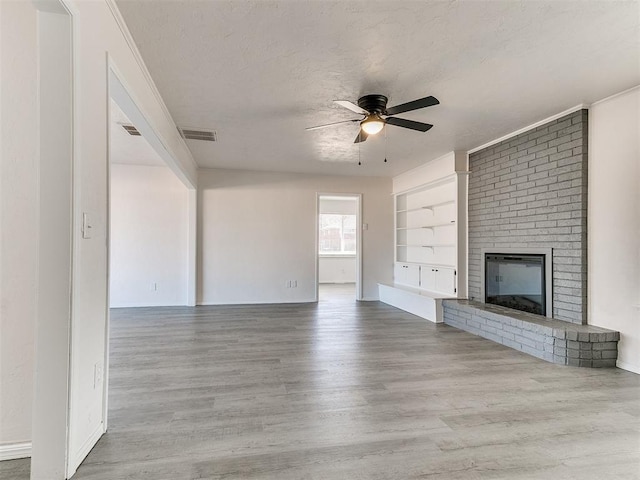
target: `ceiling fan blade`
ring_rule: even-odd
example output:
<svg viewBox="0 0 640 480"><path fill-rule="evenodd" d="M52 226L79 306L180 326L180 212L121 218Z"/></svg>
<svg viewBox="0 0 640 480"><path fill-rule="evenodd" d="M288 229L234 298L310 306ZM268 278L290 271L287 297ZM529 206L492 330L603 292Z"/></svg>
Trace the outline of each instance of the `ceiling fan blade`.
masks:
<svg viewBox="0 0 640 480"><path fill-rule="evenodd" d="M331 123L312 127L308 127L304 129L308 131L325 128L340 124L356 122L360 122L362 120L358 119L354 119L352 120L348 120L336 122Z"/></svg>
<svg viewBox="0 0 640 480"><path fill-rule="evenodd" d="M360 130L353 143L360 143L366 141L367 137L368 139L368 134L361 129Z"/></svg>
<svg viewBox="0 0 640 480"><path fill-rule="evenodd" d="M436 105L440 103L434 96L430 96L424 98L391 107L386 110L386 115L393 115L423 108Z"/></svg>
<svg viewBox="0 0 640 480"><path fill-rule="evenodd" d="M367 116L369 112L368 112L359 106L349 101L339 100L335 100L334 103L338 104L356 113L362 114Z"/></svg>
<svg viewBox="0 0 640 480"><path fill-rule="evenodd" d="M386 124L397 126L414 130L425 132L432 128L434 125L398 118L390 117L385 120Z"/></svg>

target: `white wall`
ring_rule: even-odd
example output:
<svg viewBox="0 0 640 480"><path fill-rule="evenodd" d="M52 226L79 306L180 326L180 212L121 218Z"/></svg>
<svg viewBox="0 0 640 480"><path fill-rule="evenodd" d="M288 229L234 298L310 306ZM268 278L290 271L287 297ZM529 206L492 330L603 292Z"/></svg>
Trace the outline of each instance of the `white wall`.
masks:
<svg viewBox="0 0 640 480"><path fill-rule="evenodd" d="M24 133L32 133L37 123L37 43L36 12L31 2L0 2L0 65L2 77L0 84L0 208L0 449L5 446L31 442L31 414L33 390L35 308L37 229L37 137L29 137Z"/></svg>
<svg viewBox="0 0 640 480"><path fill-rule="evenodd" d="M111 204L110 219L111 223L110 280L110 307L164 306L187 305L188 244L188 190L169 168L159 166L113 165L111 167Z"/></svg>
<svg viewBox="0 0 640 480"><path fill-rule="evenodd" d="M450 152L440 157L431 160L420 166L396 176L393 179L393 193L395 194L407 191L448 176L456 172L464 172L468 171L468 160L466 152Z"/></svg>
<svg viewBox="0 0 640 480"><path fill-rule="evenodd" d="M378 299L377 282L391 282L393 255L393 220L391 192L391 179L370 177L341 177L212 169L199 171L199 255L200 261L198 302L202 304L309 302L315 300L315 250L317 193L362 193L362 223L368 223L368 230L363 231L362 251L363 257L363 298L367 300ZM287 280L297 280L298 288L286 288Z"/></svg>
<svg viewBox="0 0 640 480"><path fill-rule="evenodd" d="M356 283L356 257L354 256L323 255L319 257L319 283Z"/></svg>
<svg viewBox="0 0 640 480"><path fill-rule="evenodd" d="M640 119L640 87L593 105L589 112L589 179L588 194L589 198L588 223L588 316L590 324L621 331L617 366L640 374Z"/></svg>
<svg viewBox="0 0 640 480"><path fill-rule="evenodd" d="M196 184L197 168L155 88L115 7L111 0L93 1L64 0L73 15L74 43L74 144L73 239L72 332L69 373L69 474L73 473L105 429L105 393L102 385L94 386L94 367L106 361L107 283L107 207L108 71L110 62L137 105L186 179ZM36 303L34 267L38 232L35 211L37 195L34 166L38 165L37 138L33 138L37 130L37 17L32 2L0 2L1 21L2 115L2 303L0 307L2 327L0 380L3 423L0 429L1 441L14 444L28 439L33 392L34 350L33 307ZM80 228L83 213L89 213L93 222L92 238L83 240ZM50 416L65 415L66 412L51 411Z"/></svg>
<svg viewBox="0 0 640 480"><path fill-rule="evenodd" d="M319 275L319 283L356 283L356 255L325 255L321 254L318 261ZM349 199L344 199L320 197L319 206L319 213L349 215L357 215L357 201L355 198Z"/></svg>

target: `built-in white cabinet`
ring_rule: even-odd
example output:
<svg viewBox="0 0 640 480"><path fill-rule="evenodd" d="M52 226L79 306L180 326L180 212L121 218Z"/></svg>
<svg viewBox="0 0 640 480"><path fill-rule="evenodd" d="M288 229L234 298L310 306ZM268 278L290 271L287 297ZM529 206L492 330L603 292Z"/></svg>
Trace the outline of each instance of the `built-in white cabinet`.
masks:
<svg viewBox="0 0 640 480"><path fill-rule="evenodd" d="M404 285L415 288L419 288L420 282L420 266L414 264L396 263L395 266L394 277L396 283Z"/></svg>
<svg viewBox="0 0 640 480"><path fill-rule="evenodd" d="M459 278L458 271L461 265L466 268L466 202L467 172L451 171L426 183L395 194L395 270L394 283L449 296L459 296ZM417 268L418 276L417 282L414 275Z"/></svg>
<svg viewBox="0 0 640 480"><path fill-rule="evenodd" d="M396 263L394 273L394 284L435 292L439 292L444 294L453 296L456 292L456 269L447 267L401 263Z"/></svg>
<svg viewBox="0 0 640 480"><path fill-rule="evenodd" d="M450 295L455 295L457 292L456 279L457 274L456 269L447 267L437 266L423 265L419 267L421 272L420 283L420 288L433 292L438 292Z"/></svg>
<svg viewBox="0 0 640 480"><path fill-rule="evenodd" d="M431 267L425 265L423 269L421 265L420 285L426 290L432 291L436 292L436 271L435 267Z"/></svg>
<svg viewBox="0 0 640 480"><path fill-rule="evenodd" d="M468 160L466 152L450 152L442 157L432 160L417 168L393 178L395 229L394 285L379 284L380 300L384 302L434 322L442 322L442 299L450 297L464 298L467 294L467 208Z"/></svg>

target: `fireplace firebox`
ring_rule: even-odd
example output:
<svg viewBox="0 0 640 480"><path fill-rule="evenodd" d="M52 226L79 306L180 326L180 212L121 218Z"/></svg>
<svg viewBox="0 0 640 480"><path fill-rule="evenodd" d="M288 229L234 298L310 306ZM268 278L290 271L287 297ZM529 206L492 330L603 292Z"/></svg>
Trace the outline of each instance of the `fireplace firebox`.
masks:
<svg viewBox="0 0 640 480"><path fill-rule="evenodd" d="M545 254L507 254L485 253L485 302L540 315L546 315Z"/></svg>

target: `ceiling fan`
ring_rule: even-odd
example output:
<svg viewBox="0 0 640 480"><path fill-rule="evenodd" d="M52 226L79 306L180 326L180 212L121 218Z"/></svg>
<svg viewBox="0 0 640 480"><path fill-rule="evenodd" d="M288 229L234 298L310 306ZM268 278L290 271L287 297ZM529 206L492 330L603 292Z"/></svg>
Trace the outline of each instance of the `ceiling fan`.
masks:
<svg viewBox="0 0 640 480"><path fill-rule="evenodd" d="M356 113L363 115L364 118L348 120L306 128L306 130L312 130L324 128L346 123L352 123L359 122L361 127L354 143L364 142L370 135L374 135L382 130L385 124L406 128L423 132L429 131L434 125L395 117L394 115L427 107L436 105L440 103L435 97L431 96L419 99L392 107L388 108L386 106L388 100L386 96L377 94L373 94L360 97L357 105L349 101L341 100L336 100L334 102Z"/></svg>

